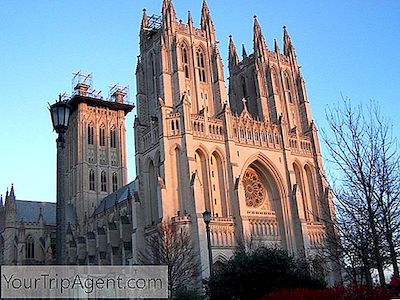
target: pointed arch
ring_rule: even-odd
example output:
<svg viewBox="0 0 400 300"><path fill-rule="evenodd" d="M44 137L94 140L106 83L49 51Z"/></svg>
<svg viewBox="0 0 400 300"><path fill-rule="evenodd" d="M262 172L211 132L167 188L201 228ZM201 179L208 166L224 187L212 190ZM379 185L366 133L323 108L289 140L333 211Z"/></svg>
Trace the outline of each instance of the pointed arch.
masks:
<svg viewBox="0 0 400 300"><path fill-rule="evenodd" d="M95 173L93 169L90 169L89 174L89 189L90 191L94 191L95 189Z"/></svg>
<svg viewBox="0 0 400 300"><path fill-rule="evenodd" d="M117 191L118 189L118 179L117 174L115 171L112 176L112 180L113 192Z"/></svg>
<svg viewBox="0 0 400 300"><path fill-rule="evenodd" d="M297 186L296 194L296 198L301 198L296 200L301 203L302 207L302 212L306 221L309 221L310 218L309 213L309 209L306 197L305 188L302 169L301 168L301 164L297 161L296 160L293 164L293 169L295 174L295 178Z"/></svg>
<svg viewBox="0 0 400 300"><path fill-rule="evenodd" d="M315 173L314 173L312 168L309 164L305 164L304 166L304 170L306 175L307 185L308 194L310 205L311 211L311 215L310 219L318 223L320 215L319 212L318 197L316 187Z"/></svg>
<svg viewBox="0 0 400 300"><path fill-rule="evenodd" d="M210 157L211 184L212 206L211 204L213 216L219 217L227 217L229 213L229 208L227 198L228 198L227 191L226 187L227 187L224 164L224 158L218 150L214 150Z"/></svg>
<svg viewBox="0 0 400 300"><path fill-rule="evenodd" d="M117 148L117 133L116 128L113 124L110 130L110 147L113 148Z"/></svg>
<svg viewBox="0 0 400 300"><path fill-rule="evenodd" d="M269 227L275 228L273 231L274 240L282 242L284 249L290 241L290 235L287 231L288 209L287 196L288 194L283 180L274 164L263 153L257 153L250 157L243 166L239 179L241 184L239 197L241 206L244 205L247 210L258 211L269 210L275 212L275 219L268 221L268 224L262 219L255 218L250 224L250 234L260 232L260 228L259 220L262 224L261 228L265 233ZM246 194L254 197L246 201Z"/></svg>
<svg viewBox="0 0 400 300"><path fill-rule="evenodd" d="M274 66L272 67L271 68L271 74L272 86L273 90L272 93L275 94L279 92L279 84L278 73L275 66Z"/></svg>
<svg viewBox="0 0 400 300"><path fill-rule="evenodd" d="M147 187L147 191L146 191L148 199L147 204L148 202L148 221L152 224L157 224L160 218L159 213L158 188L159 190L158 181L158 177L156 167L152 159L149 157L146 165L147 167L147 178L146 183Z"/></svg>
<svg viewBox="0 0 400 300"><path fill-rule="evenodd" d="M101 183L101 192L107 192L107 178L106 173L103 169L103 171L101 171L101 177L100 175Z"/></svg>
<svg viewBox="0 0 400 300"><path fill-rule="evenodd" d="M106 140L105 127L104 123L100 125L99 130L99 145L104 147L106 144Z"/></svg>
<svg viewBox="0 0 400 300"><path fill-rule="evenodd" d="M25 258L28 259L34 259L35 257L35 242L33 237L31 236L33 235L28 235L28 236L26 239L25 246L26 244L25 254Z"/></svg>
<svg viewBox="0 0 400 300"><path fill-rule="evenodd" d="M198 77L201 82L207 82L206 73L206 58L204 49L200 46L196 49L196 67L198 71Z"/></svg>
<svg viewBox="0 0 400 300"><path fill-rule="evenodd" d="M284 71L284 84L286 99L290 102L288 103L293 103L292 87L291 82L291 78L288 72L286 71Z"/></svg>
<svg viewBox="0 0 400 300"><path fill-rule="evenodd" d="M88 124L87 131L87 141L89 145L93 145L94 143L94 127L93 122L91 122Z"/></svg>
<svg viewBox="0 0 400 300"><path fill-rule="evenodd" d="M196 167L195 165L195 170L197 174L197 178L199 179L200 183L200 187L198 188L198 192L200 192L200 196L203 200L204 202L204 206L206 210L211 211L210 191L209 186L209 176L208 157L207 153L202 150L202 148L198 147L194 155L195 161Z"/></svg>

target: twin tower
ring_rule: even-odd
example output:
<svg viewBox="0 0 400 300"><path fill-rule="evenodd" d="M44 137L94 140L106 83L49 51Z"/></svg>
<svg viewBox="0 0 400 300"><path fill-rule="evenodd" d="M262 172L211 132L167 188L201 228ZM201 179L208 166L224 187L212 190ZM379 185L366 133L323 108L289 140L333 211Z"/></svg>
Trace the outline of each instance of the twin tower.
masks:
<svg viewBox="0 0 400 300"><path fill-rule="evenodd" d="M139 196L141 202L137 214L137 229L133 245L141 252L146 246L146 240L154 231L154 227L165 219L188 229L195 247L200 253L204 277L209 273L206 232L202 214L206 209L212 213L210 226L213 264L229 259L238 243L248 240L267 246L280 246L294 254L315 258L321 249L329 248L327 241L333 212L332 204L324 177L317 131L312 119L304 81L298 65L295 50L288 32L284 28L283 53L275 40L273 51L268 48L256 17L254 19L253 53L248 54L244 51L240 61L232 37L229 44L229 91L227 95L223 64L218 47L214 26L207 3L203 2L200 27L195 27L190 12L187 23L178 20L171 0L163 0L161 16L148 16L144 9L140 32L140 52L136 69L137 91L137 116L134 123Z"/></svg>

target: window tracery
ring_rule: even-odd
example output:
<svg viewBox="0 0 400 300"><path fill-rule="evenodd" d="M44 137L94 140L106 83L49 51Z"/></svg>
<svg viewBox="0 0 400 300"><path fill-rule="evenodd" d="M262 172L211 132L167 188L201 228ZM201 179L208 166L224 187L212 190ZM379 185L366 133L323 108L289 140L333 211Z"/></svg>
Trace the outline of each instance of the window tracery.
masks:
<svg viewBox="0 0 400 300"><path fill-rule="evenodd" d="M260 207L264 202L266 195L266 190L258 175L255 171L251 169L247 169L244 175L242 182L244 187L245 195L245 199L247 206L255 208Z"/></svg>

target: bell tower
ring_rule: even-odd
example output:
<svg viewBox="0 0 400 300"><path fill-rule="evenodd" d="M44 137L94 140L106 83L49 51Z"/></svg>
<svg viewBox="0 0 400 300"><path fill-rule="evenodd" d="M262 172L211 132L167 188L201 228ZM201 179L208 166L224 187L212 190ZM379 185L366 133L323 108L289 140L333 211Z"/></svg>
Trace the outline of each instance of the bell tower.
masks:
<svg viewBox="0 0 400 300"><path fill-rule="evenodd" d="M286 29L284 29L284 52L280 51L276 41L273 50L269 50L256 16L253 27L253 52L248 54L244 46L240 60L232 36L229 45L229 105L225 86L223 66L217 45L215 30L209 9L204 0L202 5L200 27L195 26L190 11L186 22L178 21L172 0L163 0L161 16L149 15L144 9L140 31L140 52L136 69L137 91L137 116L134 123L136 158L140 204L138 208L137 234L133 243L139 252L145 251L147 237L151 235L156 225L165 220L188 228L194 247L200 254L203 277L209 276L206 230L202 213L206 210L211 212L210 226L212 263L229 259L238 244L250 239L260 245L279 246L297 256L312 256L323 243L327 225L322 220L329 220L331 203L327 196L327 188L322 176L323 168L317 132L311 116L303 78L298 67L294 48Z"/></svg>
<svg viewBox="0 0 400 300"><path fill-rule="evenodd" d="M103 198L127 183L126 148L125 123L125 117L134 107L126 102L127 89L116 85L111 90L108 98L104 99L100 92L93 89L92 84L92 74L87 75L79 72L74 75L73 84L73 93L68 103L72 106L69 127L66 135L65 164L65 187L64 194L68 203L72 204L76 211L79 228L82 234L87 220Z"/></svg>

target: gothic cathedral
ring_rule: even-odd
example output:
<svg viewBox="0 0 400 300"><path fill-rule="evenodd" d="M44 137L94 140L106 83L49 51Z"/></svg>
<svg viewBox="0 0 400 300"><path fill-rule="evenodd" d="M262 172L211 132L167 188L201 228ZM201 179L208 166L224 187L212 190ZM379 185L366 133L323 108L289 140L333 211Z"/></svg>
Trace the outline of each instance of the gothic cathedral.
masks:
<svg viewBox="0 0 400 300"><path fill-rule="evenodd" d="M290 36L284 27L282 53L276 40L273 51L268 48L256 17L254 21L253 53L249 54L243 48L243 58L239 59L232 37L229 46L229 96L226 91L224 72L213 22L207 4L203 2L200 28L195 27L189 11L187 24L178 20L171 0L163 0L161 16L148 16L144 9L140 32L140 52L136 69L137 91L137 116L134 123L139 196L144 204L139 207L136 239L133 247L143 248L155 225L165 220L188 227L195 246L199 249L204 277L209 276L206 231L202 213L206 210L211 211L210 229L213 263L229 259L238 243L249 240L265 245L282 247L291 253L313 258L322 245L326 246L325 239L333 213L332 204L324 177L317 130L313 122L304 82Z"/></svg>

